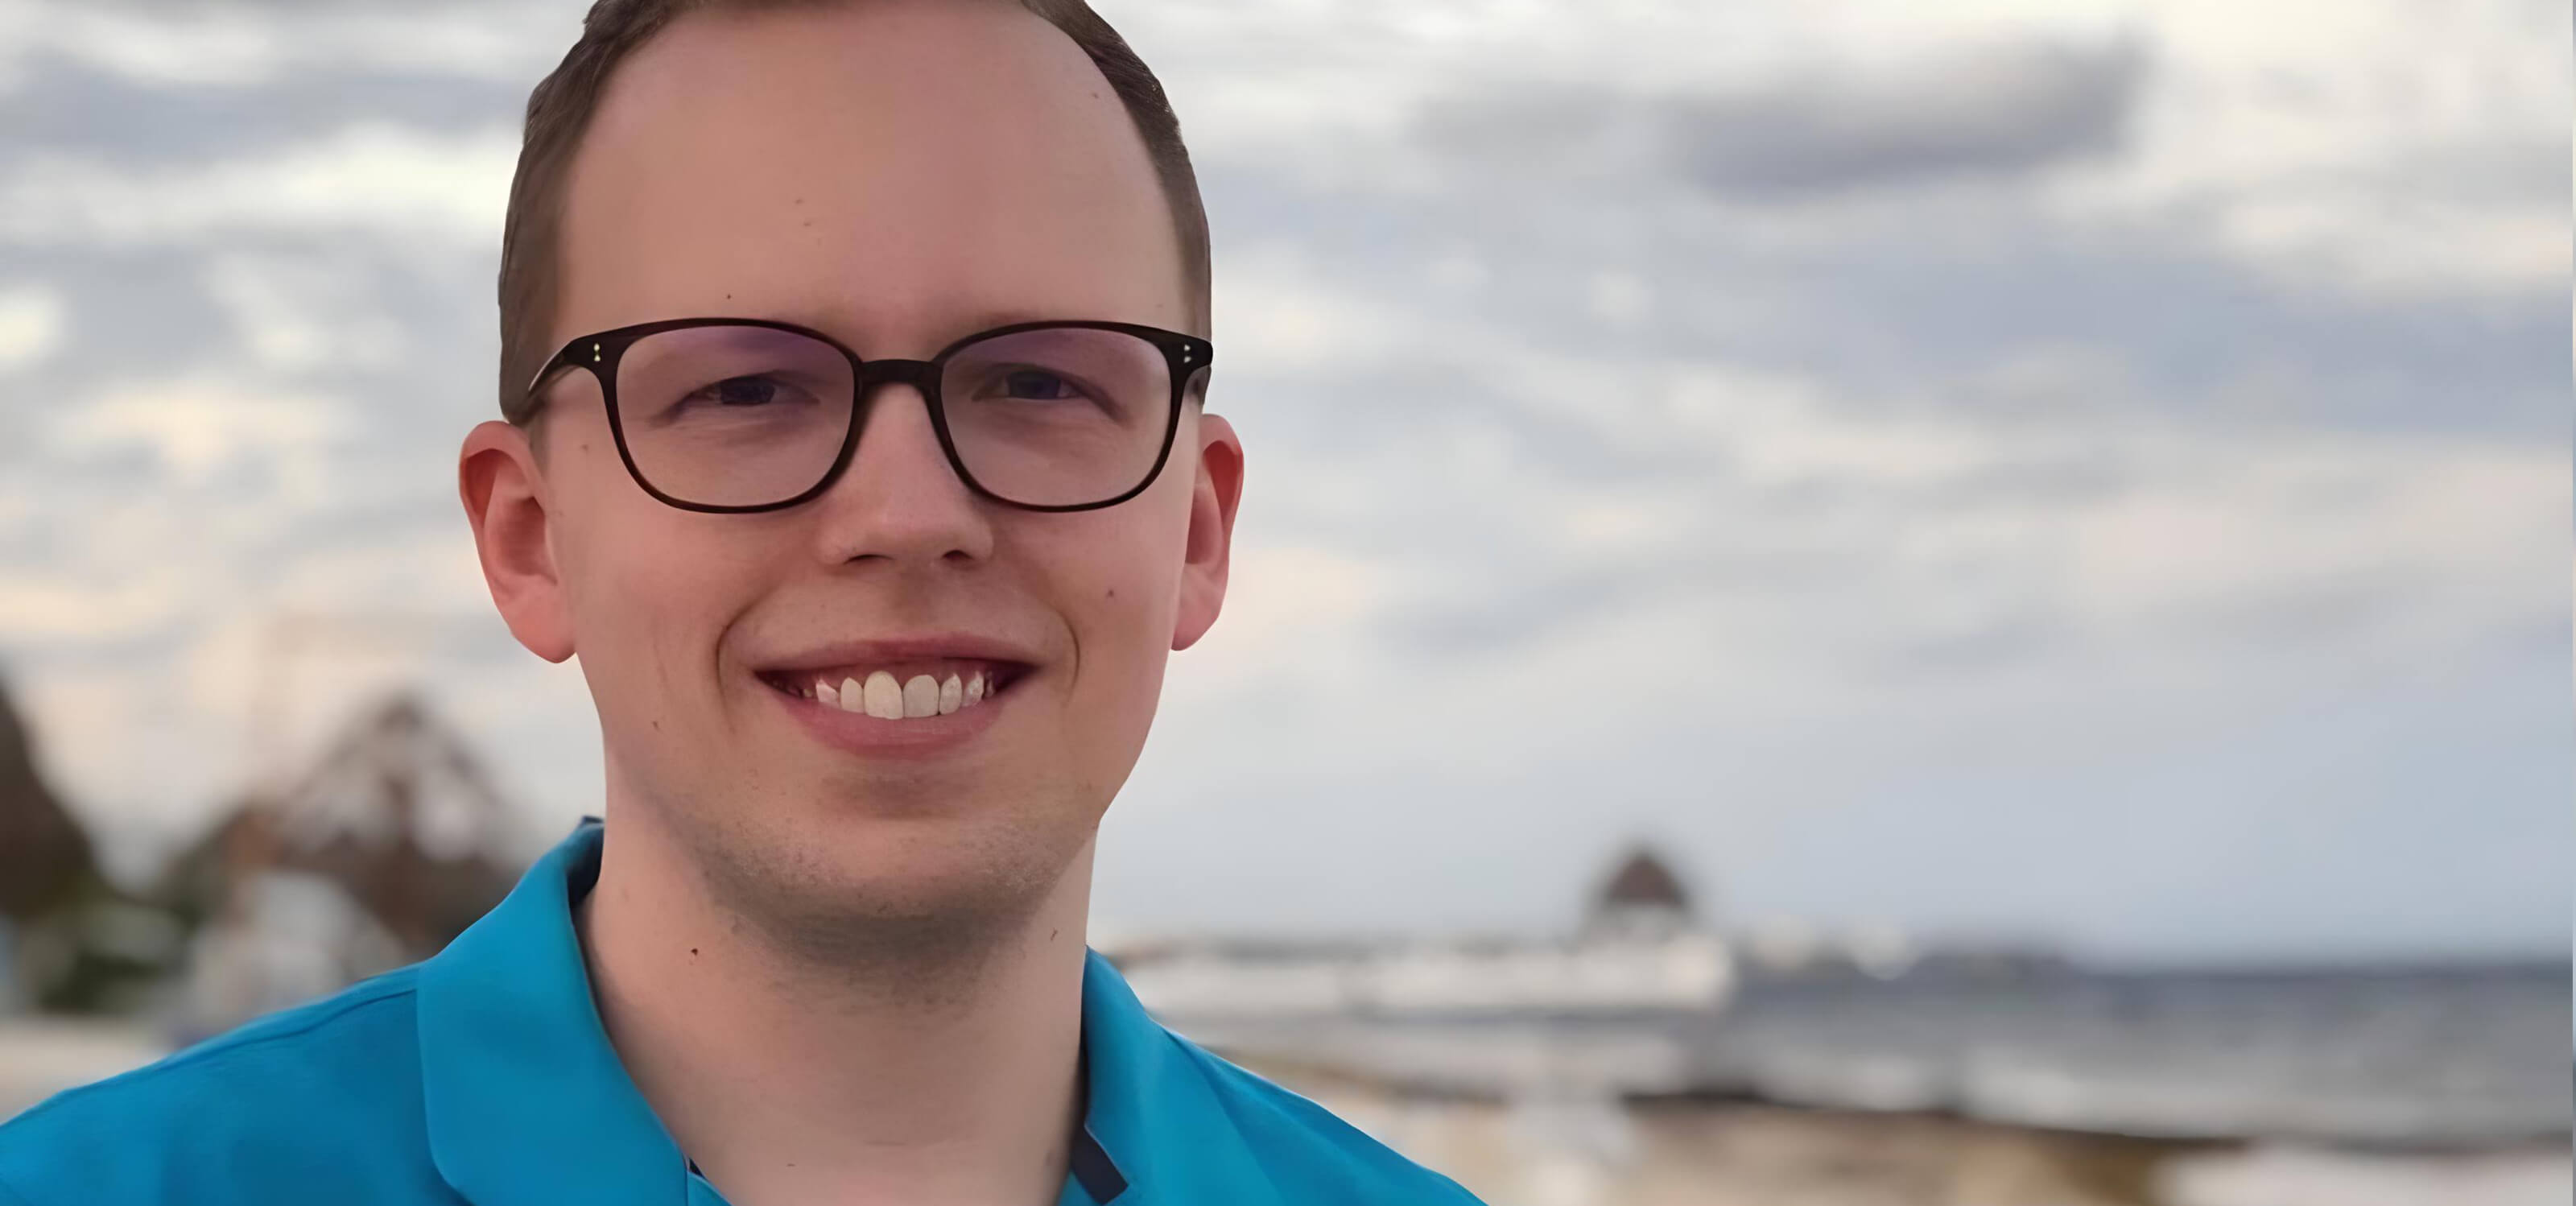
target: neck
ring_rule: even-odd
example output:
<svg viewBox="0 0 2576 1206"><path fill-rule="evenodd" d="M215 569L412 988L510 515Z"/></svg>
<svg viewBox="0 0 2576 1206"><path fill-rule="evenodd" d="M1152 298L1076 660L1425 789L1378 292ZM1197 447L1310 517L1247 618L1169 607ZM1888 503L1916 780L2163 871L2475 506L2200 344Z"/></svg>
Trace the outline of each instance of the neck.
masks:
<svg viewBox="0 0 2576 1206"><path fill-rule="evenodd" d="M1004 927L936 952L898 941L857 941L833 952L790 949L716 901L683 850L645 807L617 809L596 885L575 910L601 1021L633 1080L683 1151L736 1206L812 1201L1039 1206L1054 1203L1067 1174L1070 1136L1081 1115L1077 1076L1091 846L1086 844L1039 906Z"/></svg>

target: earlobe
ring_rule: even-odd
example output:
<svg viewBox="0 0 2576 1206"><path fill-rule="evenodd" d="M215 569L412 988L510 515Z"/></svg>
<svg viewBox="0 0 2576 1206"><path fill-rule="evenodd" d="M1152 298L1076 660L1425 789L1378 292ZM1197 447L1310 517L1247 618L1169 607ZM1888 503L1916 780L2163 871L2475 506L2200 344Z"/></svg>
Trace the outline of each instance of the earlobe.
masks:
<svg viewBox="0 0 2576 1206"><path fill-rule="evenodd" d="M533 449L524 431L504 421L486 421L469 433L460 452L459 488L487 584L507 626L522 645L550 662L561 662L575 652L566 599L550 541L550 515Z"/></svg>
<svg viewBox="0 0 2576 1206"><path fill-rule="evenodd" d="M1196 643L1212 627L1221 608L1229 569L1231 537L1243 482L1243 449L1229 422L1220 416L1201 413L1197 427L1196 479L1193 487L1180 596L1172 647L1181 651Z"/></svg>

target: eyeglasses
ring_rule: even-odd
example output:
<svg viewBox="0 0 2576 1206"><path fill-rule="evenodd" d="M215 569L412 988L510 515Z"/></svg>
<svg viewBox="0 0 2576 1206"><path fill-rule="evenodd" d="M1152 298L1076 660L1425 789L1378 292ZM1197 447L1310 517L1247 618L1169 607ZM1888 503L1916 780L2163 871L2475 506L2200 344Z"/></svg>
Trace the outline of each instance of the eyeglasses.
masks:
<svg viewBox="0 0 2576 1206"><path fill-rule="evenodd" d="M928 360L864 359L822 332L785 322L731 318L685 318L630 325L573 339L548 360L528 387L532 395L559 371L579 367L598 380L616 448L633 479L654 499L684 510L721 513L770 511L800 505L829 489L852 461L867 393L877 384L911 383L924 398L940 447L962 482L979 497L1023 509L1056 512L1103 508L1128 500L1150 486L1169 457L1185 395L1213 361L1210 341L1148 326L1106 321L1037 321L1002 326L959 339Z"/></svg>

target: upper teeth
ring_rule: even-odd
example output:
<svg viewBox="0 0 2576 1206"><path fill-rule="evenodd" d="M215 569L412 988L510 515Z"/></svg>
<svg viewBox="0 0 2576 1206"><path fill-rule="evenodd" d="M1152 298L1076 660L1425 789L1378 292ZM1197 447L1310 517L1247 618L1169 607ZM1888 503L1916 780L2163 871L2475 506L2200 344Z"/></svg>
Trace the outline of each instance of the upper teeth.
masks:
<svg viewBox="0 0 2576 1206"><path fill-rule="evenodd" d="M811 697L826 705L889 720L944 715L978 703L990 692L986 672L951 673L943 679L924 673L899 682L891 672L878 669L864 678L844 677L837 684L827 678L813 683Z"/></svg>

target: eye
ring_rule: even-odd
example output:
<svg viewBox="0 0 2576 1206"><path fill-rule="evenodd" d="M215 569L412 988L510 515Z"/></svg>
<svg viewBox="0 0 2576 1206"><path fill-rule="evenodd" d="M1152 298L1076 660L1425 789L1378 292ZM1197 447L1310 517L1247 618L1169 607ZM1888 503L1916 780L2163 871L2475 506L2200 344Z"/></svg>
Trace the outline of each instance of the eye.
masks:
<svg viewBox="0 0 2576 1206"><path fill-rule="evenodd" d="M690 402L702 401L725 407L753 407L776 401L780 392L780 383L766 377L738 376L716 381L683 400Z"/></svg>
<svg viewBox="0 0 2576 1206"><path fill-rule="evenodd" d="M1117 415L1124 409L1114 385L1106 387L1080 368L1055 366L1041 359L1011 359L964 366L956 370L949 396L954 404L979 406L995 415L1027 422L1065 422L1092 415Z"/></svg>
<svg viewBox="0 0 2576 1206"><path fill-rule="evenodd" d="M1026 400L1066 400L1081 396L1080 391L1058 374L1042 369L1019 369L1002 376L1002 388L1005 396Z"/></svg>

